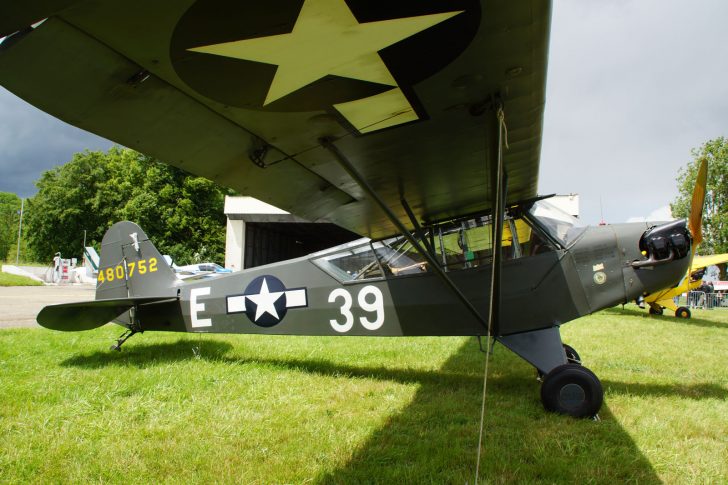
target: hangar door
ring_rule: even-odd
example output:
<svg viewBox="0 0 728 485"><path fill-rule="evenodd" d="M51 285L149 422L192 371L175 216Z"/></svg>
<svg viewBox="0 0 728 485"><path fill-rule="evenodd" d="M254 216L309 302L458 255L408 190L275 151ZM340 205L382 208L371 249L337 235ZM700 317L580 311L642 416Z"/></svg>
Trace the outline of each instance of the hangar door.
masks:
<svg viewBox="0 0 728 485"><path fill-rule="evenodd" d="M245 227L244 267L249 268L303 256L357 239L361 237L334 224L324 223L278 222L246 222Z"/></svg>

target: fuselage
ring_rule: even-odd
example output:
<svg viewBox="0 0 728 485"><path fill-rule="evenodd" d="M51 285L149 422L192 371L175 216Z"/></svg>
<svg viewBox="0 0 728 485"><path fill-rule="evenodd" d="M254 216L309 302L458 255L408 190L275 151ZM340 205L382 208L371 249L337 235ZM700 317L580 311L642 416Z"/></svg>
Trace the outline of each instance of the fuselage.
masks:
<svg viewBox="0 0 728 485"><path fill-rule="evenodd" d="M427 263L400 237L384 241L361 240L304 257L201 280L175 284L169 293L178 296L177 302L138 308L138 317L143 330L156 330L227 333L333 335L486 335L487 330L429 268ZM553 226L535 211L516 211L507 221L502 250L504 258L500 280L501 304L495 327L495 335L508 335L557 326L596 311L632 300L643 294L678 283L690 263L687 256L663 264L635 268L634 262L646 260L639 245L649 227L643 223L549 230ZM430 227L423 236L455 284L482 315L487 316L492 265L487 216Z"/></svg>

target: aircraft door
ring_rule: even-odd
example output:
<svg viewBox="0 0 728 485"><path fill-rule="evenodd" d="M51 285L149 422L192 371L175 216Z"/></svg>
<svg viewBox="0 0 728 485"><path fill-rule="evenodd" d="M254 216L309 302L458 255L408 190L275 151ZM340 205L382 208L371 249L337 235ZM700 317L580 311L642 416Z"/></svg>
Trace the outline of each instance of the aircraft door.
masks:
<svg viewBox="0 0 728 485"><path fill-rule="evenodd" d="M575 286L569 270L570 263L565 250L561 249L538 229L522 218L514 218L506 221L504 231L503 246L502 297L500 334L503 335L549 327L579 316L584 301L580 294L573 295Z"/></svg>

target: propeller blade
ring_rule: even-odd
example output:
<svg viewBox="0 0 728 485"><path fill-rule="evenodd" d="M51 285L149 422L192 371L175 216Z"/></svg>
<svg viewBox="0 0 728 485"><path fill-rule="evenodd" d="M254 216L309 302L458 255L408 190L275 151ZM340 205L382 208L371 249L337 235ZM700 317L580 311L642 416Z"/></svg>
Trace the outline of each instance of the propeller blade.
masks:
<svg viewBox="0 0 728 485"><path fill-rule="evenodd" d="M693 237L693 253L697 246L703 241L702 232L702 220L703 210L706 192L707 178L707 160L703 158L697 173L696 182L692 197L691 206L691 210L688 225L690 231Z"/></svg>

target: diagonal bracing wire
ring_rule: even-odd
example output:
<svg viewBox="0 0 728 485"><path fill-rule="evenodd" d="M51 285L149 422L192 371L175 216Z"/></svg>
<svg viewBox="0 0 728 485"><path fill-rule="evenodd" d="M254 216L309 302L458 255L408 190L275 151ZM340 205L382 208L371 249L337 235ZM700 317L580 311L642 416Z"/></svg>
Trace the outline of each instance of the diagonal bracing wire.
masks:
<svg viewBox="0 0 728 485"><path fill-rule="evenodd" d="M493 217L492 245L493 257L488 318L488 340L486 348L486 353L481 406L479 437L478 444L475 477L474 484L478 484L480 464L483 451L485 405L489 364L493 340L492 332L494 316L496 274L496 264L500 264L500 259L496 259L495 252L501 249L501 236L498 232L496 226L503 223L504 199L503 193L505 189L503 181L503 147L508 148L507 131L503 109L499 107L497 111L498 125L498 144L496 190L496 201L493 208Z"/></svg>

